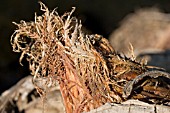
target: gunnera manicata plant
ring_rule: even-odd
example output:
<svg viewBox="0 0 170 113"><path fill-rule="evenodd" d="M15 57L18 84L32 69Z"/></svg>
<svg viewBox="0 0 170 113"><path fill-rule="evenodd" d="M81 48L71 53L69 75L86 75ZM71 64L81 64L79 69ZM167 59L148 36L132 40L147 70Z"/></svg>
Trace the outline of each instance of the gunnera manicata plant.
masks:
<svg viewBox="0 0 170 113"><path fill-rule="evenodd" d="M97 34L93 35L86 34L81 30L82 25L72 14L76 8L72 8L71 12L66 13L61 16L57 13L56 9L49 11L47 7L42 3L40 1L41 9L44 13L44 14L40 16L35 15L35 20L30 22L21 21L18 25L16 22L17 28L11 37L11 42L14 52L21 52L20 63L25 55L29 63L29 67L33 76L33 82L36 86L36 78L48 78L48 82L46 83L49 87L56 79L59 82L60 88L64 103L65 107L67 113L79 113L85 111L89 111L98 107L108 102L112 102L119 103L128 99L123 96L123 94L125 85L137 76L149 70L148 69L147 66L142 63L138 63L132 58L128 58L120 56L111 46L108 41L108 40ZM41 96L45 95L46 91L42 87L35 87ZM124 91L127 93L127 90ZM132 89L130 93L132 93Z"/></svg>

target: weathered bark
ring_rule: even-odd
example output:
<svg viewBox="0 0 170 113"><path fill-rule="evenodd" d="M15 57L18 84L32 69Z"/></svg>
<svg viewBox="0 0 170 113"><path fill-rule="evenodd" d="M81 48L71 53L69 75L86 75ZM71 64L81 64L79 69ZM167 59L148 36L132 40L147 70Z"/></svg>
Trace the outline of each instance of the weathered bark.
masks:
<svg viewBox="0 0 170 113"><path fill-rule="evenodd" d="M166 106L160 105L147 104L147 103L136 100L126 100L128 101L121 103L123 104L107 103L104 105L96 109L92 110L89 112L87 113L170 113L170 107Z"/></svg>

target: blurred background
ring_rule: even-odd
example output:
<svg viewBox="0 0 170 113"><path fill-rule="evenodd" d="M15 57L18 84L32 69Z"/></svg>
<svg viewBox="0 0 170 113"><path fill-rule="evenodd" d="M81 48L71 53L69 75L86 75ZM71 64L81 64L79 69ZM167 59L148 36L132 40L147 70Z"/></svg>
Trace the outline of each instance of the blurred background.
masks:
<svg viewBox="0 0 170 113"><path fill-rule="evenodd" d="M71 11L71 7L76 7L76 12L75 10L74 16L78 17L87 30L94 34L100 34L107 38L111 39L117 39L113 37L116 37L118 30L121 30L123 24L121 23L126 23L126 20L129 16L126 15L132 14L138 10L145 8L155 8L160 10L164 13L170 13L170 0L131 0L127 1L123 0L70 0L41 0L48 8L52 10L58 6L57 10L61 16L65 11ZM13 52L10 43L10 38L16 27L12 22L17 22L18 24L21 20L30 21L34 21L35 11L40 16L43 12L40 11L40 6L38 2L40 0L1 0L0 7L0 64L0 93L9 88L22 78L25 76L29 75L28 63L25 60L22 62L24 66L19 65L19 58L20 54ZM140 35L137 30L135 31L136 35ZM115 47L118 51L120 47ZM150 29L154 28L156 26L152 26ZM128 26L132 26L129 22ZM127 34L122 35L127 37ZM169 21L165 21L169 24ZM132 31L127 33L133 33ZM165 49L170 48L169 46ZM145 41L147 40L145 36ZM169 39L166 40L170 40L170 37Z"/></svg>

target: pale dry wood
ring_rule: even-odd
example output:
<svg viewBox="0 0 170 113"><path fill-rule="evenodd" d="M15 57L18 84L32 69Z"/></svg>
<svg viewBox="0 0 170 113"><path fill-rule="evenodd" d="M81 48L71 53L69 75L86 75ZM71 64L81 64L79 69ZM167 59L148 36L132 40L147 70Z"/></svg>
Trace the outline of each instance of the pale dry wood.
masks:
<svg viewBox="0 0 170 113"><path fill-rule="evenodd" d="M53 87L49 87L47 91L46 84L46 80L48 79L41 78L37 79L33 85L32 78L34 77L30 76L27 76L19 81L18 83L9 89L4 92L0 97L0 113L7 113L11 112L15 113L19 112L30 113L43 113L41 112L48 113L62 113L64 112L64 108L60 91L59 86L57 83ZM44 88L43 91L46 91L46 94L44 99L39 96L36 92L35 87L38 86L42 86L39 88ZM18 111L15 110L17 107ZM34 85L35 84L37 85Z"/></svg>
<svg viewBox="0 0 170 113"><path fill-rule="evenodd" d="M170 113L170 107L161 105L158 105L148 104L144 102L136 100L128 100L126 101L121 104L110 103L106 103L106 104L96 109L92 110L89 112L86 113Z"/></svg>

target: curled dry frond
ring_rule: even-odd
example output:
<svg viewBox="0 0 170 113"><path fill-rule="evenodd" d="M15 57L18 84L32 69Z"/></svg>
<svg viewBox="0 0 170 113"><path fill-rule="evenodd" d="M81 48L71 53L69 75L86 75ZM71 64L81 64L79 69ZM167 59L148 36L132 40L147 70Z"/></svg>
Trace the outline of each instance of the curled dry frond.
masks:
<svg viewBox="0 0 170 113"><path fill-rule="evenodd" d="M72 17L72 13L74 12L75 8L72 9L70 13L66 13L62 16L59 16L55 9L50 12L46 6L42 3L40 3L41 9L45 13L41 16L35 16L35 20L31 22L22 21L18 24L14 23L19 27L15 31L11 38L11 42L13 49L13 51L22 53L20 58L20 62L25 55L29 63L29 67L33 76L34 74L34 79L41 77L45 77L49 78L49 81L54 80L58 80L59 82L62 95L66 109L67 113L87 111L96 108L101 105L107 102L120 102L125 100L122 96L123 87L126 82L134 78L138 75L146 71L145 66L135 62L116 54L106 39L99 35L89 35L83 34L81 29L81 25L75 17ZM50 83L47 83L48 86Z"/></svg>

